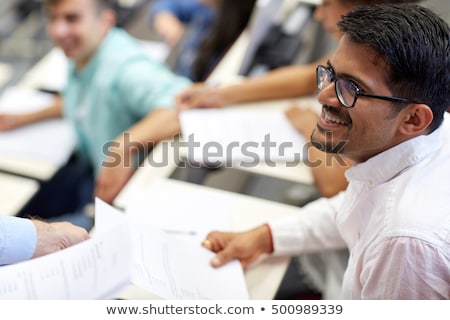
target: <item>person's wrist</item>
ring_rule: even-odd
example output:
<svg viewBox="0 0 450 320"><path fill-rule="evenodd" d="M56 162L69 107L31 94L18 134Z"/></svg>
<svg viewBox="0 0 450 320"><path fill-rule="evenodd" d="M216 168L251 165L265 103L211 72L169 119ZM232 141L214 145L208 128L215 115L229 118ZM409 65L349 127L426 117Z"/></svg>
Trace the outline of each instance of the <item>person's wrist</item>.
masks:
<svg viewBox="0 0 450 320"><path fill-rule="evenodd" d="M35 225L37 238L36 241L36 246L35 251L33 255L33 258L41 256L51 252L51 249L49 249L49 245L53 237L54 231L52 227L49 223L34 219L31 219L32 223Z"/></svg>
<svg viewBox="0 0 450 320"><path fill-rule="evenodd" d="M258 242L261 246L260 250L265 253L269 254L273 253L274 249L272 235L272 233L269 225L266 223L257 229L259 233Z"/></svg>
<svg viewBox="0 0 450 320"><path fill-rule="evenodd" d="M222 101L222 105L225 106L237 103L237 102L235 99L235 95L230 87L222 87L218 88L215 88L211 90L215 90L215 95Z"/></svg>
<svg viewBox="0 0 450 320"><path fill-rule="evenodd" d="M269 246L268 244L269 251L266 253L273 253L274 251L274 247L272 231L269 224L265 223L267 224L264 225L268 231L269 236L268 234Z"/></svg>
<svg viewBox="0 0 450 320"><path fill-rule="evenodd" d="M15 128L23 126L27 124L32 123L32 119L31 115L27 114L13 114L15 115L11 115L9 119L9 124L11 128Z"/></svg>
<svg viewBox="0 0 450 320"><path fill-rule="evenodd" d="M123 135L119 136L116 140L112 142L108 149L104 162L107 166L112 167L118 166L125 167L136 167L135 159L136 155L142 148L138 143L130 141L129 133L124 133Z"/></svg>

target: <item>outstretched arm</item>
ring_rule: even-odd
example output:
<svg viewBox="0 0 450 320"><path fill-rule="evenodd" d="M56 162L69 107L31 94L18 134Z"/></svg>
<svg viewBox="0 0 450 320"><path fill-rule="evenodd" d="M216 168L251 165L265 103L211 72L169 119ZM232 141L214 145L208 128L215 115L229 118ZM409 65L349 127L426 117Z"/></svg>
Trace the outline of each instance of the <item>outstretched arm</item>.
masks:
<svg viewBox="0 0 450 320"><path fill-rule="evenodd" d="M62 117L62 109L63 103L61 97L56 97L52 105L42 110L30 113L18 114L0 114L0 131L5 131L10 130L24 126L33 123L49 119Z"/></svg>
<svg viewBox="0 0 450 320"><path fill-rule="evenodd" d="M277 69L259 77L249 78L239 84L220 87L210 87L206 84L197 84L187 89L176 96L177 109L181 110L197 108L213 108L222 107L233 104L257 101L298 97L311 95L316 92L316 83L315 76L317 64L323 63L328 58L324 58L314 63L306 65L285 67Z"/></svg>
<svg viewBox="0 0 450 320"><path fill-rule="evenodd" d="M133 160L138 152L142 151L146 151L160 141L172 138L181 131L175 111L168 109L156 109L150 113L145 117L118 137L114 141L109 148L109 156L105 159L103 167L97 178L96 185L95 195L108 203L111 203L130 178L136 169Z"/></svg>

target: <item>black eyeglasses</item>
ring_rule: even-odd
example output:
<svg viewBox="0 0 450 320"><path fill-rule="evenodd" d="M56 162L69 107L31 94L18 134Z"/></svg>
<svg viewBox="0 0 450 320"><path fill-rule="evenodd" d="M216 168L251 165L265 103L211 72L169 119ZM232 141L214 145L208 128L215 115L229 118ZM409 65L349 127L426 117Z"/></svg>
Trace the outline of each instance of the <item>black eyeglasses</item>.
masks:
<svg viewBox="0 0 450 320"><path fill-rule="evenodd" d="M403 98L375 95L363 93L359 87L351 81L337 77L332 68L319 65L316 70L316 78L318 90L321 91L333 82L335 82L335 91L339 101L344 107L349 108L354 107L359 96L361 96L378 99L394 102L403 103L418 103L416 101L404 98Z"/></svg>

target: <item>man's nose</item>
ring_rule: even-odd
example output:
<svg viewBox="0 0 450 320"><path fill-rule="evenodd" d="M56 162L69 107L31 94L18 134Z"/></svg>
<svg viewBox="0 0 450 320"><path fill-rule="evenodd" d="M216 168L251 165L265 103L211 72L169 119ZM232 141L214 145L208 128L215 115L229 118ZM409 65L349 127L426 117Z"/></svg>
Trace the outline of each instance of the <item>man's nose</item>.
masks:
<svg viewBox="0 0 450 320"><path fill-rule="evenodd" d="M50 22L50 23L48 27L50 35L54 38L58 38L66 36L69 30L69 26L68 23L61 19L60 19Z"/></svg>
<svg viewBox="0 0 450 320"><path fill-rule="evenodd" d="M317 97L318 102L323 105L337 106L341 105L335 91L335 83L336 82L332 81L331 82L324 86L322 90L319 93Z"/></svg>

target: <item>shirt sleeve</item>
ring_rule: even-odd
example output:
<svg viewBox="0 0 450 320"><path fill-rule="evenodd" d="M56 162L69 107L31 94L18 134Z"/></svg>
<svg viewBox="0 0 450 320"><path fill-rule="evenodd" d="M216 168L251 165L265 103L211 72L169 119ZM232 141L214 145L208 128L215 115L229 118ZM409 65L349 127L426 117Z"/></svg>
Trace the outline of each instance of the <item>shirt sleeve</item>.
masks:
<svg viewBox="0 0 450 320"><path fill-rule="evenodd" d="M30 259L33 255L35 251L37 242L37 234L35 226L29 219L6 216L0 216L0 265L12 264L15 263Z"/></svg>
<svg viewBox="0 0 450 320"><path fill-rule="evenodd" d="M361 294L361 299L380 299L399 300L412 299L416 300L433 299L450 299L450 259L448 247L437 245L412 237L388 237L368 248L365 253L360 276Z"/></svg>
<svg viewBox="0 0 450 320"><path fill-rule="evenodd" d="M124 105L138 118L146 116L149 112L159 108L174 108L174 96L178 93L192 84L187 78L174 74L166 65L147 58L138 58L126 65L122 70L120 79L118 83L118 96L124 101Z"/></svg>
<svg viewBox="0 0 450 320"><path fill-rule="evenodd" d="M269 225L272 231L274 248L274 254L279 255L294 255L303 253L346 248L346 244L340 235L335 223L337 211L340 207L344 197L344 192L342 192L331 198L322 198L312 202L299 210L297 214L284 216L270 220Z"/></svg>

